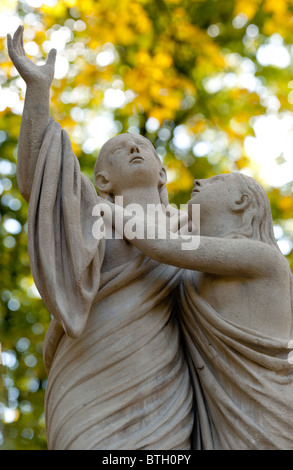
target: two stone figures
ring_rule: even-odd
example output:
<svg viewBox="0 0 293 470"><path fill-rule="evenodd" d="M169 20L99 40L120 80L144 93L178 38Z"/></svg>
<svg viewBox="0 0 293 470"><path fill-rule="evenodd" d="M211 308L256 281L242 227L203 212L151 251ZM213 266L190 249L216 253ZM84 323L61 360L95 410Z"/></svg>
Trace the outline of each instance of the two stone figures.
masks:
<svg viewBox="0 0 293 470"><path fill-rule="evenodd" d="M100 198L91 182L82 174L67 134L50 115L50 87L53 79L56 51L50 51L46 65L36 67L24 53L21 26L12 37L8 36L8 48L11 59L27 86L19 140L17 171L19 190L29 205L28 228L28 247L32 273L37 287L52 317L44 345L44 359L48 377L45 399L46 429L49 449L291 449L293 444L292 274L274 239L271 212L265 192L253 179L236 173L195 181L188 207L189 217L194 206L200 204L200 243L192 250L181 250L186 237L183 227L168 228L166 237L131 237L123 229L129 220L131 203L139 204L142 212L135 222L144 234L152 225L157 229L157 221L144 218L149 205L160 205L162 211L177 217L168 205L165 170L151 143L137 134L122 134L111 139L102 147L95 168L95 180ZM101 201L104 205L103 223L120 237L94 237L92 211ZM191 240L199 235L189 232ZM124 205L112 204L119 199Z"/></svg>

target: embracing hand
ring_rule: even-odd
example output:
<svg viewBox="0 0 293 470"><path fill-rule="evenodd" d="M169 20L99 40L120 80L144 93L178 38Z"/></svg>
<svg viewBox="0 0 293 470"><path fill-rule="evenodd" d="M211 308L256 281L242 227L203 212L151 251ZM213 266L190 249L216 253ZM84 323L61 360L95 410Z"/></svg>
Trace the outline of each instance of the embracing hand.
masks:
<svg viewBox="0 0 293 470"><path fill-rule="evenodd" d="M39 85L41 88L46 87L50 87L54 77L54 72L56 56L56 49L52 49L49 53L47 61L44 65L40 66L35 65L26 55L23 45L23 26L19 26L12 38L9 34L7 37L8 53L15 67L18 71L21 77L23 78L27 85L32 84Z"/></svg>

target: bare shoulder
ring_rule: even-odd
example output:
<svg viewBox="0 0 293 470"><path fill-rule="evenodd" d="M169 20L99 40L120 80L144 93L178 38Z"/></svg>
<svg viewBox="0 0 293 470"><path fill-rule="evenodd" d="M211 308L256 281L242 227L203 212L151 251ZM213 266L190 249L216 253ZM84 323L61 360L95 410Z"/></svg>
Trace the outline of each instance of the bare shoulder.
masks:
<svg viewBox="0 0 293 470"><path fill-rule="evenodd" d="M281 252L277 247L268 244L263 242L259 242L251 241L257 245L257 249L259 256L259 261L263 263L267 271L266 273L268 277L279 277L284 278L284 276L291 274L289 263L287 259Z"/></svg>
<svg viewBox="0 0 293 470"><path fill-rule="evenodd" d="M275 278L278 276L284 276L286 272L290 272L289 264L287 260L277 247L261 241L245 238L234 238L230 239L226 238L224 243L219 239L219 243L216 247L216 253L217 257L220 257L223 264L229 264L234 267L235 271L241 273L250 277ZM209 249L211 241L210 241L206 248Z"/></svg>

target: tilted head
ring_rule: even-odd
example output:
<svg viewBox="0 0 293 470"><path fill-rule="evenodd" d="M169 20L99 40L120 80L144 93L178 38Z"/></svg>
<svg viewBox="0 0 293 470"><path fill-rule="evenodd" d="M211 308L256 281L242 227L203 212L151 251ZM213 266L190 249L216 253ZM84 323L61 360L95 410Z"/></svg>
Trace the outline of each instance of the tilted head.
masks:
<svg viewBox="0 0 293 470"><path fill-rule="evenodd" d="M159 188L166 183L166 172L159 157L150 141L139 134L130 133L117 135L106 142L101 149L94 169L96 186L101 197L113 199L115 196L122 195L124 189L139 188Z"/></svg>
<svg viewBox="0 0 293 470"><path fill-rule="evenodd" d="M278 248L274 235L273 228L273 223L270 205L268 198L263 188L251 177L236 172L228 174L218 175L205 180L194 180L194 187L189 204L200 204L200 210L203 221L208 218L221 220L227 236L235 238L240 237L245 237L265 242ZM237 217L239 221L238 228L237 225L229 224L232 219L229 215Z"/></svg>

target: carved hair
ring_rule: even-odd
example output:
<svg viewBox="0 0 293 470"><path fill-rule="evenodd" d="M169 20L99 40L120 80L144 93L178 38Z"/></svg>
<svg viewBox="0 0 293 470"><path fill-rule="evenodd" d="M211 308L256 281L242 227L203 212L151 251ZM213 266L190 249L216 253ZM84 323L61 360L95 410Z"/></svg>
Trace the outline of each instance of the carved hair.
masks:
<svg viewBox="0 0 293 470"><path fill-rule="evenodd" d="M278 250L279 248L275 238L273 228L273 223L270 204L267 196L263 188L251 177L238 173L233 173L229 175L238 180L237 181L238 187L242 193L248 196L247 204L243 211L243 223L239 232L234 232L229 235L234 237L232 238L245 237L261 241L270 245L275 246Z"/></svg>
<svg viewBox="0 0 293 470"><path fill-rule="evenodd" d="M239 233L235 232L229 234L230 237L237 238L245 237L261 241L270 245L276 248L281 252L275 238L273 228L273 223L270 204L267 196L263 188L251 177L238 173L232 173L233 177L237 178L240 191L248 196L248 203L243 213L243 225L240 230ZM293 276L291 272L290 282L291 309L293 314ZM291 329L293 335L293 322L292 320Z"/></svg>

